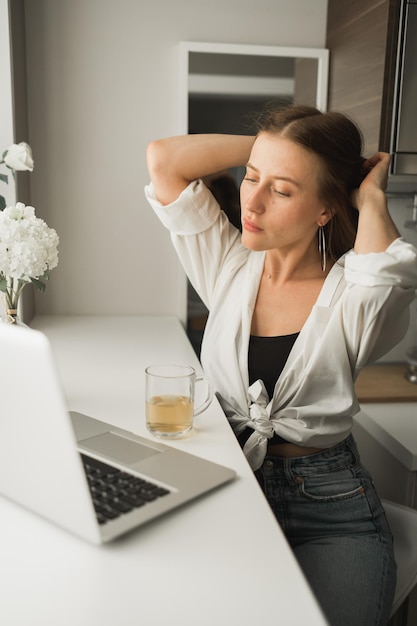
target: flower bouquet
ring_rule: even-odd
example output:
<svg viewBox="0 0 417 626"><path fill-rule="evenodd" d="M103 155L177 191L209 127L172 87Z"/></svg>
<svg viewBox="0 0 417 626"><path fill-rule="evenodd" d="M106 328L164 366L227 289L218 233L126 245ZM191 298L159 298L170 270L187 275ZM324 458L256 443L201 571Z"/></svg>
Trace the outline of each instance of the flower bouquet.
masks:
<svg viewBox="0 0 417 626"><path fill-rule="evenodd" d="M25 286L30 283L43 292L45 288L44 281L48 279L49 273L58 263L58 247L59 239L55 230L48 227L42 219L36 217L34 208L19 202L15 206L3 207L0 211L0 289L3 299L6 316L5 320L10 323L15 323L18 318L18 304L20 296ZM11 170L33 170L33 162L30 147L26 144L14 145L3 154L3 161ZM7 183L7 176L1 174L0 179Z"/></svg>

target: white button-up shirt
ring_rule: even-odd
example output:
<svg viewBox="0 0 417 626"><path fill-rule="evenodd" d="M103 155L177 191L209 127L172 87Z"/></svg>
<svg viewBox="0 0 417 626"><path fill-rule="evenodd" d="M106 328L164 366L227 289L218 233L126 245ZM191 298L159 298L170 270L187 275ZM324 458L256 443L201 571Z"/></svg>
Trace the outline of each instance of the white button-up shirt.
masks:
<svg viewBox="0 0 417 626"><path fill-rule="evenodd" d="M294 444L324 448L338 444L349 435L354 415L360 410L354 388L354 382L361 369L370 362L377 360L399 342L407 330L409 322L409 305L414 298L417 287L417 249L401 238L394 241L385 252L364 254L349 252L339 259L328 274L317 300L296 341L275 386L273 397L269 402L262 382L258 381L250 386L247 362L251 322L264 264L265 252L250 251L242 245L239 231L232 226L212 195L201 181L195 181L188 186L173 204L164 206L157 202L152 184L145 188L147 199L165 226L171 231L172 241L190 281L209 310L201 351L201 361L205 372L212 380L220 402L237 435L248 426L255 430L245 445L244 451L253 469L260 467L266 454L268 440L275 433Z"/></svg>

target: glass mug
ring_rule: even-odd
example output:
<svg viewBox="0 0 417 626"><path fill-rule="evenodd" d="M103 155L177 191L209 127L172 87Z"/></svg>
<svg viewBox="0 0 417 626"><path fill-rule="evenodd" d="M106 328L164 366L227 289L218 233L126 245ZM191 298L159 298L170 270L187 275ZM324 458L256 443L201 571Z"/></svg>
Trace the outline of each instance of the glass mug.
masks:
<svg viewBox="0 0 417 626"><path fill-rule="evenodd" d="M183 436L192 429L194 417L204 411L211 403L213 396L212 386L206 378L201 376L197 377L193 367L182 365L153 365L146 368L145 372L146 382L146 426L153 435L164 438L178 438ZM194 407L195 393L196 384L206 384L206 393L204 401L198 407Z"/></svg>

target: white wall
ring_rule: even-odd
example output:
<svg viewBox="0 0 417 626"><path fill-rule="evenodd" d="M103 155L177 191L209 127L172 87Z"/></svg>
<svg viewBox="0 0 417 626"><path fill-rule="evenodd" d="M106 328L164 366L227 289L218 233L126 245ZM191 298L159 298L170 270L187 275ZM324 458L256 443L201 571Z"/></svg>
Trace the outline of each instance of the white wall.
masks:
<svg viewBox="0 0 417 626"><path fill-rule="evenodd" d="M30 178L31 200L37 211L61 236L59 267L53 271L45 294L37 294L37 310L41 313L64 314L185 314L185 280L170 245L168 234L153 215L144 199L143 188L148 180L145 162L145 147L153 138L178 133L178 112L177 108L178 42L184 40L289 46L325 47L327 0L151 0L25 0L27 48L29 140L34 152L35 170Z"/></svg>

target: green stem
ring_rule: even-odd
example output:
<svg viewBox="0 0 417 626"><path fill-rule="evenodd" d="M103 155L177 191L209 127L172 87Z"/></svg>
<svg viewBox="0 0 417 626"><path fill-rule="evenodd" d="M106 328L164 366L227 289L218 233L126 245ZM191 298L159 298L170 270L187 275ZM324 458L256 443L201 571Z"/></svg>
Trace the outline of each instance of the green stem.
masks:
<svg viewBox="0 0 417 626"><path fill-rule="evenodd" d="M17 310L19 298L21 294L23 289L27 284L25 281L17 280L17 287L15 287L15 279L11 277L9 286L4 293L5 296L6 306L9 310Z"/></svg>
<svg viewBox="0 0 417 626"><path fill-rule="evenodd" d="M18 287L16 290L16 307L14 308L17 308L17 303L24 288L28 283L24 281L20 280L18 280Z"/></svg>

